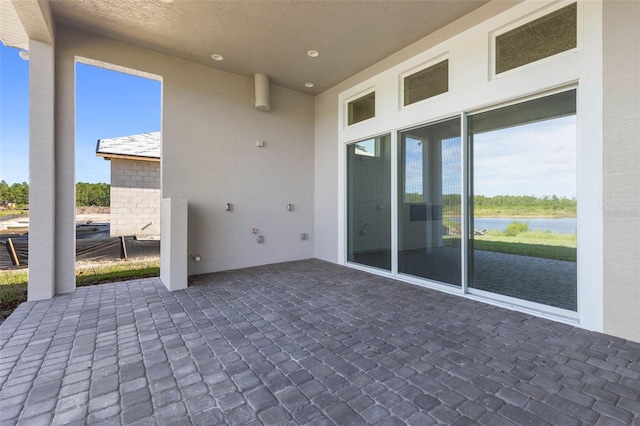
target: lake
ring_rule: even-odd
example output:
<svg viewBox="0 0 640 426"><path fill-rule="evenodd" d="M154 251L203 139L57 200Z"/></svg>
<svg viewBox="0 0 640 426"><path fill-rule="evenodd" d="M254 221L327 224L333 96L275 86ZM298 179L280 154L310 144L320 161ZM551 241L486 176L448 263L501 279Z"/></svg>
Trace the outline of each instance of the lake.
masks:
<svg viewBox="0 0 640 426"><path fill-rule="evenodd" d="M498 218L476 218L472 227L476 230L497 230L501 231L505 230L508 224L515 220L522 222L528 222L530 230L539 231L548 231L559 234L572 234L576 232L577 226L577 222L576 218L509 218L502 217Z"/></svg>

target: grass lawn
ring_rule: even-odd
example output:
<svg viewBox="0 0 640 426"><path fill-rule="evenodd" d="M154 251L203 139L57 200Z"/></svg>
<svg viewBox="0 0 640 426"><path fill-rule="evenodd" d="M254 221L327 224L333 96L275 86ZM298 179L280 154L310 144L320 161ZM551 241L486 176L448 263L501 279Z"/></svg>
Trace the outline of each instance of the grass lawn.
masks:
<svg viewBox="0 0 640 426"><path fill-rule="evenodd" d="M524 208L486 207L482 207L474 206L474 217L491 218L505 217L510 218L576 218L576 211L569 209L555 209L533 208Z"/></svg>
<svg viewBox="0 0 640 426"><path fill-rule="evenodd" d="M507 236L500 232L496 231L489 231L484 235L478 235L474 236L473 244L474 249L513 254L576 262L576 255L577 239L575 234L558 234L542 231L528 231L519 233L514 236Z"/></svg>
<svg viewBox="0 0 640 426"><path fill-rule="evenodd" d="M17 215L28 215L29 211L24 209L16 209L12 210L0 210L0 217L6 216Z"/></svg>
<svg viewBox="0 0 640 426"><path fill-rule="evenodd" d="M76 270L76 286L86 286L159 276L160 271L159 258L158 260L136 261L120 261L107 264L91 265L79 265ZM26 269L0 271L0 323L9 316L18 305L27 300L27 287L28 273Z"/></svg>

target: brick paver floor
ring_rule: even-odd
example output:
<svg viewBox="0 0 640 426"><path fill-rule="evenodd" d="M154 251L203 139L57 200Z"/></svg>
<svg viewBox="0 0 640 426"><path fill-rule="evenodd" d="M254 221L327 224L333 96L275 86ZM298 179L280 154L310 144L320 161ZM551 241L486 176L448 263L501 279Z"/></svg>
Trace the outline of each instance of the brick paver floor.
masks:
<svg viewBox="0 0 640 426"><path fill-rule="evenodd" d="M0 327L0 417L2 425L95 424L291 424L413 424L417 425L438 424L611 424L640 425L640 344L371 275L317 260L306 260L195 277L187 290L170 293L155 279L80 288L73 294L21 305Z"/></svg>

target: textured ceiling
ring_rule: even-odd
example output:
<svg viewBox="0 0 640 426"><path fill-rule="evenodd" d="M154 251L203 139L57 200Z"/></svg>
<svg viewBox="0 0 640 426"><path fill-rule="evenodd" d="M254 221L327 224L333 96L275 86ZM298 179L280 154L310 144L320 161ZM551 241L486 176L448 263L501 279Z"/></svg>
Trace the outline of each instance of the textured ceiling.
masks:
<svg viewBox="0 0 640 426"><path fill-rule="evenodd" d="M247 76L260 72L270 76L272 83L311 94L319 93L485 4L488 0L400 1L209 1L178 0L168 3L156 0L49 0L56 21L118 40L134 44L229 72ZM321 53L317 58L309 58L305 52L312 49ZM219 62L210 59L213 53L224 55L224 60ZM308 81L316 86L311 89L303 87Z"/></svg>

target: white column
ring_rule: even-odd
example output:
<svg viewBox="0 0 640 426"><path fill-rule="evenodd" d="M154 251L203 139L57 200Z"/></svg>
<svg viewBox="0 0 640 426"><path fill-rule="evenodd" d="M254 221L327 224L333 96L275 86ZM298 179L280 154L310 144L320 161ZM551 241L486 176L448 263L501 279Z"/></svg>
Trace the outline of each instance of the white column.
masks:
<svg viewBox="0 0 640 426"><path fill-rule="evenodd" d="M55 185L56 205L55 252L56 256L55 271L55 294L69 293L75 290L75 154L75 58L73 53L64 49L64 42L59 42L56 54L55 138L55 168L56 174Z"/></svg>
<svg viewBox="0 0 640 426"><path fill-rule="evenodd" d="M29 115L29 265L28 300L51 299L55 294L55 255L54 238L56 226L55 215L55 101L55 50L53 45L31 40L29 46L29 98L30 102Z"/></svg>
<svg viewBox="0 0 640 426"><path fill-rule="evenodd" d="M166 287L171 291L183 289L187 288L188 282L188 273L187 269L188 251L187 245L188 229L188 203L186 199L182 198L163 198L161 204L161 280Z"/></svg>

